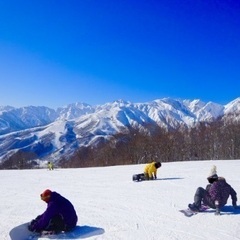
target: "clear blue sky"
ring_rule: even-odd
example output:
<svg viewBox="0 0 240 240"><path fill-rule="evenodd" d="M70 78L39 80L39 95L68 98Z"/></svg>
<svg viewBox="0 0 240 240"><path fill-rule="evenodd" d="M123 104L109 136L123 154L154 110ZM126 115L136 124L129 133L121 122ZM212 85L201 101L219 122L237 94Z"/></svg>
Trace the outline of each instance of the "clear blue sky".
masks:
<svg viewBox="0 0 240 240"><path fill-rule="evenodd" d="M134 102L145 102L166 97L185 99L200 99L205 102L210 101L225 104L240 96L240 1L236 0L91 0L42 0L38 1L28 0L9 0L0 2L0 106L9 105L19 107L32 105L37 106L60 107L70 103L79 102L84 102L92 105L101 104L119 99Z"/></svg>

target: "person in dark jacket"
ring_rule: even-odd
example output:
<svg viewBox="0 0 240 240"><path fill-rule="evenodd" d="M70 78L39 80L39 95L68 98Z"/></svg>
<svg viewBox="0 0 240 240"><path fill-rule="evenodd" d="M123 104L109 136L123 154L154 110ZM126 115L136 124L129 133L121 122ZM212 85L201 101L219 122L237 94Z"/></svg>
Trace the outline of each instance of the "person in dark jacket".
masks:
<svg viewBox="0 0 240 240"><path fill-rule="evenodd" d="M57 233L63 231L70 231L76 226L78 218L74 208L71 202L56 192L52 192L51 190L47 189L40 195L41 199L47 203L47 208L44 213L36 217L36 219L32 220L28 227L29 230L34 232L51 231Z"/></svg>
<svg viewBox="0 0 240 240"><path fill-rule="evenodd" d="M237 205L237 194L235 190L226 182L225 178L221 177L218 177L216 170L216 166L213 166L213 167L209 176L207 179L209 183L206 187L206 189L199 187L196 191L194 198L194 203L188 205L189 208L194 211L199 211L201 207L201 204L207 205L211 208L216 209L215 215L220 215L220 211L223 206L226 205L229 196L231 196L232 202L232 204L234 208L238 208Z"/></svg>

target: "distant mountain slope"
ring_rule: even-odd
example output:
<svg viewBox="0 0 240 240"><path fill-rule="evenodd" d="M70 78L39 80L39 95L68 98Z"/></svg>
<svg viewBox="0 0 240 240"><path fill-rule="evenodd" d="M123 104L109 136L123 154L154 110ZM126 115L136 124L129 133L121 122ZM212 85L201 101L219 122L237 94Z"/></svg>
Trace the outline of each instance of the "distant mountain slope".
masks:
<svg viewBox="0 0 240 240"><path fill-rule="evenodd" d="M15 131L31 128L33 127L46 125L54 121L55 121L58 116L55 110L45 107L40 107L28 106L30 107L16 108L11 107L3 108L5 107L0 108L0 134L3 134Z"/></svg>
<svg viewBox="0 0 240 240"><path fill-rule="evenodd" d="M133 128L148 131L148 126L160 126L169 129L173 129L182 126L190 127L199 122L204 121L211 121L220 117L234 113L240 112L240 97L224 106L211 102L205 103L199 100L180 100L168 98L164 98L149 102L143 103L133 103L121 100L116 101L97 106L93 106L83 103L70 104L56 110L45 107L37 107L31 106L22 108L4 107L0 107L0 161L4 161L8 156L21 149L21 150L34 152L39 157L57 160L62 156L70 156L79 146L86 146L97 143L101 139L108 139L114 134L121 132L127 132L129 128Z"/></svg>

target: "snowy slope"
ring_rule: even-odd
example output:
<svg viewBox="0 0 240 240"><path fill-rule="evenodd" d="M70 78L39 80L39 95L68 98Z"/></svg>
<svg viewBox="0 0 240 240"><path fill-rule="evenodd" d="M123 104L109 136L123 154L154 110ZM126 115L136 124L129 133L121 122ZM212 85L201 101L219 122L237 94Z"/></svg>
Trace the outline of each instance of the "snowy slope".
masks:
<svg viewBox="0 0 240 240"><path fill-rule="evenodd" d="M47 188L57 191L69 199L75 206L79 218L78 225L100 228L104 230L102 234L86 238L90 240L157 240L161 239L168 240L204 240L208 239L221 240L236 240L240 238L240 210L234 214L223 212L221 216L215 216L213 212L201 213L189 218L185 217L179 210L186 207L188 203L192 202L196 188L200 186L205 187L207 183L206 179L213 164L217 166L218 176L224 176L236 191L240 194L240 182L239 178L240 160L224 160L220 161L206 161L163 163L157 174L160 180L136 183L131 180L132 174L142 172L145 165L120 166L96 168L74 169L57 169L51 172L45 169L39 170L0 170L1 181L0 222L0 232L1 240L10 240L9 233L11 229L20 224L29 221L45 210L46 204L40 200L39 194ZM229 198L225 211L231 211L231 202Z"/></svg>
<svg viewBox="0 0 240 240"><path fill-rule="evenodd" d="M239 98L235 99L235 100L231 102L226 105L225 106L224 115L225 117L229 115L230 115L236 120L240 120L240 98Z"/></svg>

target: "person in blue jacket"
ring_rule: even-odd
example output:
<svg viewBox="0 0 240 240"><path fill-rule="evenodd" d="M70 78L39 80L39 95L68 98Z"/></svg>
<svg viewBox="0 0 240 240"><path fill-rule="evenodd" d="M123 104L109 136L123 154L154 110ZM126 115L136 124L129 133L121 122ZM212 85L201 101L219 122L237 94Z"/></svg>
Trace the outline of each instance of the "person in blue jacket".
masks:
<svg viewBox="0 0 240 240"><path fill-rule="evenodd" d="M58 233L64 231L70 231L76 226L78 218L75 210L74 207L70 201L62 196L58 193L47 189L40 195L41 199L47 203L47 208L44 213L38 216L33 220L31 222L28 227L29 230L33 232L52 231L50 232Z"/></svg>

